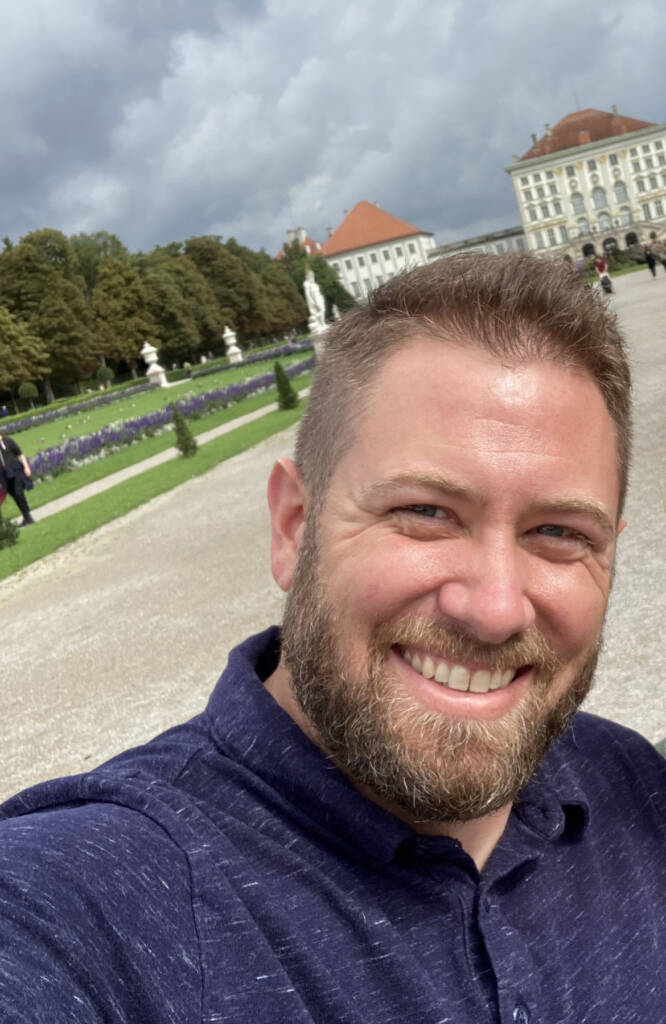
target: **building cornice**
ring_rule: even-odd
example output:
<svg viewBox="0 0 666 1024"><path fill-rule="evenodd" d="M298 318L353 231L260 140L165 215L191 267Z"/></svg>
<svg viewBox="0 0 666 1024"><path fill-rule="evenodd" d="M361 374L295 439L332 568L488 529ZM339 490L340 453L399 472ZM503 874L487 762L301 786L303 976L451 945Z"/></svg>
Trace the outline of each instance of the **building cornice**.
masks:
<svg viewBox="0 0 666 1024"><path fill-rule="evenodd" d="M523 171L543 166L569 162L577 157L586 157L598 152L605 152L612 146L624 146L626 142L636 141L651 136L656 133L666 133L666 123L652 125L648 127L617 135L611 135L601 139L541 156L518 160L504 168L509 175L516 171Z"/></svg>

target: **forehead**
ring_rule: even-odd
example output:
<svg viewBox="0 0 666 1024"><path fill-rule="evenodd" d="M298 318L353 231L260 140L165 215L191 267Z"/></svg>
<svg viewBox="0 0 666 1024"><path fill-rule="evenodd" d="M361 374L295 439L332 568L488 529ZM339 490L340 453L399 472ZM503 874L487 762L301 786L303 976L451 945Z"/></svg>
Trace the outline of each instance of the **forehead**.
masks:
<svg viewBox="0 0 666 1024"><path fill-rule="evenodd" d="M354 442L340 462L339 471L350 479L362 475L376 479L387 473L461 473L473 487L477 476L482 485L545 489L576 494L604 502L612 515L617 509L619 487L615 430L602 395L594 380L585 373L564 368L549 360L518 363L503 360L472 343L460 344L416 335L390 356L377 373L356 424Z"/></svg>

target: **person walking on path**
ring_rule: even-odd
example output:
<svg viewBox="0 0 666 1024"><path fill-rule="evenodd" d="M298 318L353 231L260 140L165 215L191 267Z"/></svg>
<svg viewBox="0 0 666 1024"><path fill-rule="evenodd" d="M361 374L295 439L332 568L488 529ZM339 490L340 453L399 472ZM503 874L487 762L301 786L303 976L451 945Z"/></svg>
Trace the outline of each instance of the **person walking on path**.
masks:
<svg viewBox="0 0 666 1024"><path fill-rule="evenodd" d="M5 437L0 433L0 488L10 494L20 511L23 518L20 526L32 525L34 521L25 494L25 490L32 488L31 469L27 459L16 442L10 437Z"/></svg>
<svg viewBox="0 0 666 1024"><path fill-rule="evenodd" d="M646 245L644 249L644 253L646 261L652 275L652 276L656 278L656 257L654 252L651 247Z"/></svg>

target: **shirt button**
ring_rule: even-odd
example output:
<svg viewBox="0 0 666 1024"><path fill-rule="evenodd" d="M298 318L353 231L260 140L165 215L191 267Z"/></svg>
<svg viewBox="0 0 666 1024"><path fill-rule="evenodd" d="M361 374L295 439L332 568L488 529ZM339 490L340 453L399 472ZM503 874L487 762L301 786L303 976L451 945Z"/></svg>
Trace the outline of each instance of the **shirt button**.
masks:
<svg viewBox="0 0 666 1024"><path fill-rule="evenodd" d="M517 1005L514 1009L513 1014L513 1018L514 1024L529 1024L530 1017L529 1013L525 1007L521 1005Z"/></svg>

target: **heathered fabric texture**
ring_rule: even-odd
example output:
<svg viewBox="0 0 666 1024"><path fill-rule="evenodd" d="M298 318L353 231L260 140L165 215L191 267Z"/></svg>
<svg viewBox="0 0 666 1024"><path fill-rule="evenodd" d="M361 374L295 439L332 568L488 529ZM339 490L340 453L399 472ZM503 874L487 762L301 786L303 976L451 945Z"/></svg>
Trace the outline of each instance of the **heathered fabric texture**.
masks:
<svg viewBox="0 0 666 1024"><path fill-rule="evenodd" d="M87 775L45 783L10 800L0 811L0 1016L4 1024L116 1024L316 1023L321 1024L655 1024L666 1020L666 763L636 733L581 713L525 790L482 877L455 840L420 836L356 792L286 716L259 683L275 666L280 635L272 629L235 650L204 714Z"/></svg>

